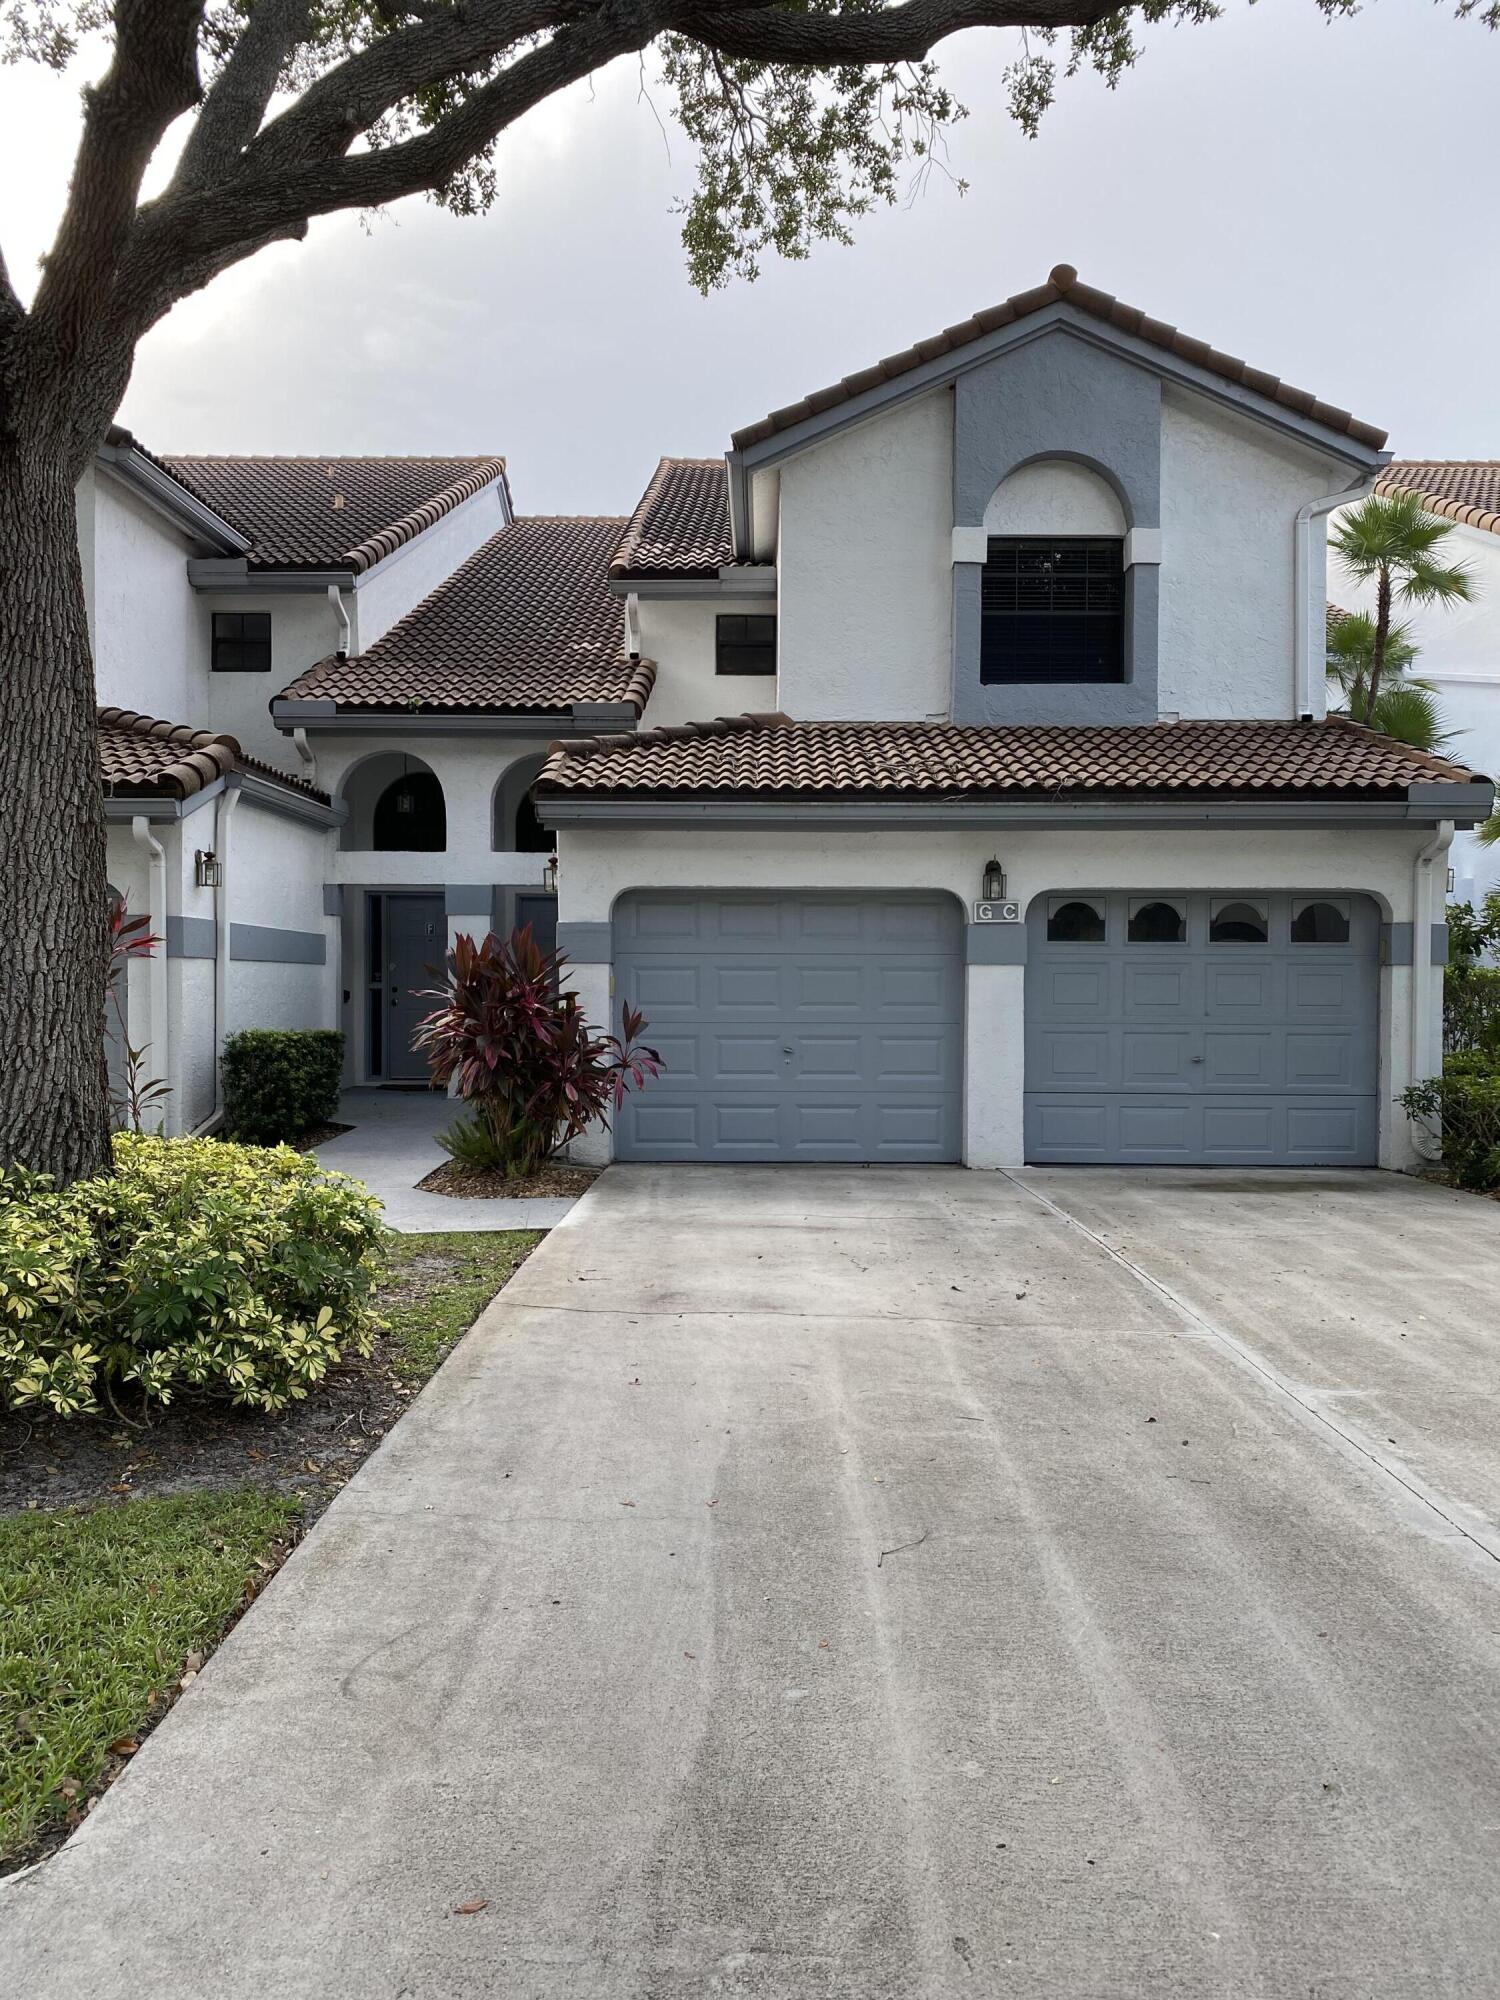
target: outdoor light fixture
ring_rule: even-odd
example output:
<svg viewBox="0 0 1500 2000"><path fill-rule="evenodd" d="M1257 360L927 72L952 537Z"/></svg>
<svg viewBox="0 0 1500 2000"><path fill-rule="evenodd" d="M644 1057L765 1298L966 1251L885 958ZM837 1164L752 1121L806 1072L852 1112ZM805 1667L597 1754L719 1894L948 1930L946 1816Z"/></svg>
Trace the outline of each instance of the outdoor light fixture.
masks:
<svg viewBox="0 0 1500 2000"><path fill-rule="evenodd" d="M1006 888L1004 872L997 858L991 858L985 866L983 875L982 900L988 903L1000 902L1005 898Z"/></svg>
<svg viewBox="0 0 1500 2000"><path fill-rule="evenodd" d="M394 809L398 815L411 816L415 810L415 797L409 786L403 785L396 795L394 801Z"/></svg>
<svg viewBox="0 0 1500 2000"><path fill-rule="evenodd" d="M556 893L558 880L558 858L556 853L549 855L544 867L544 886L549 892Z"/></svg>
<svg viewBox="0 0 1500 2000"><path fill-rule="evenodd" d="M214 852L206 850L197 850L195 856L195 882L199 888L217 888L222 886L222 864Z"/></svg>

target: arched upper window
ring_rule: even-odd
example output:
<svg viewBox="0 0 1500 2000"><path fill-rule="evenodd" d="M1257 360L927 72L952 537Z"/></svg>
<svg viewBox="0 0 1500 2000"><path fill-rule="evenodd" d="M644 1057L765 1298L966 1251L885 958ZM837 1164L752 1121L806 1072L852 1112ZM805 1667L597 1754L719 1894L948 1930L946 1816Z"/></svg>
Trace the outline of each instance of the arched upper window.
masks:
<svg viewBox="0 0 1500 2000"><path fill-rule="evenodd" d="M1346 944L1350 938L1350 916L1348 902L1317 899L1294 904L1290 932L1291 942L1301 944Z"/></svg>
<svg viewBox="0 0 1500 2000"><path fill-rule="evenodd" d="M545 755L520 758L504 771L495 787L492 812L492 847L499 852L552 853L556 846L556 836L542 825L532 797L532 785L546 761Z"/></svg>
<svg viewBox="0 0 1500 2000"><path fill-rule="evenodd" d="M1234 899L1215 899L1210 907L1209 942L1266 943L1268 936L1267 906L1263 902Z"/></svg>
<svg viewBox="0 0 1500 2000"><path fill-rule="evenodd" d="M446 810L441 784L431 771L419 767L390 780L374 805L371 846L377 851L439 852L446 849Z"/></svg>
<svg viewBox="0 0 1500 2000"><path fill-rule="evenodd" d="M1125 681L1124 511L1112 487L1097 472L1068 460L1044 460L1022 466L1001 482L986 507L984 519L987 540L981 587L980 680L984 685L1116 683Z"/></svg>

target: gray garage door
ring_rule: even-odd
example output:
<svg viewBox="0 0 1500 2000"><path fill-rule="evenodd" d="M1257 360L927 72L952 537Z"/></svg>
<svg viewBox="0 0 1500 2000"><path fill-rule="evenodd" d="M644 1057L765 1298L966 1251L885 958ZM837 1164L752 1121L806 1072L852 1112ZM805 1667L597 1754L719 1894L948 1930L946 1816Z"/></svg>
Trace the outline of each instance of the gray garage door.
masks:
<svg viewBox="0 0 1500 2000"><path fill-rule="evenodd" d="M1213 1163L1279 1165L1368 1165L1377 1158L1378 913L1369 899L1336 894L1153 894L1044 895L1030 907L1026 991L1026 1157L1033 1162Z"/></svg>
<svg viewBox="0 0 1500 2000"><path fill-rule="evenodd" d="M912 896L639 894L622 899L615 917L614 952L616 995L640 1007L668 1067L664 1076L628 1097L616 1125L618 1157L636 1160L754 1161L758 1160L953 1161L959 1157L962 1029L962 915L953 899Z"/></svg>

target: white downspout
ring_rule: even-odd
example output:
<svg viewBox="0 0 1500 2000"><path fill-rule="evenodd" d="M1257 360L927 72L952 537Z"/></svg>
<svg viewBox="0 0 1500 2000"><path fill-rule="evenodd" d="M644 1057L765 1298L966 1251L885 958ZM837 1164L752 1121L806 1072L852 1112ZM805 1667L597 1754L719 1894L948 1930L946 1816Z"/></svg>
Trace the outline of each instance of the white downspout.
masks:
<svg viewBox="0 0 1500 2000"><path fill-rule="evenodd" d="M1410 1014L1410 1082L1419 1083L1432 1073L1433 1005L1436 983L1433 978L1431 935L1433 926L1432 895L1436 872L1435 865L1446 856L1454 836L1454 821L1441 820L1431 840L1420 849L1414 861L1412 899L1412 984ZM1411 1133L1417 1152L1430 1161L1440 1157L1440 1143L1424 1128L1412 1120Z"/></svg>
<svg viewBox="0 0 1500 2000"><path fill-rule="evenodd" d="M1313 661L1325 659L1326 623L1326 593L1314 627L1311 581L1313 522L1344 505L1352 504L1370 490L1379 472L1361 472L1347 489L1307 501L1296 513L1294 529L1294 716L1300 719L1314 714L1316 706L1313 699Z"/></svg>
<svg viewBox="0 0 1500 2000"><path fill-rule="evenodd" d="M317 757L308 742L306 728L299 726L292 731L292 740L299 758L304 768L303 774L309 784L317 785Z"/></svg>
<svg viewBox="0 0 1500 2000"><path fill-rule="evenodd" d="M339 628L339 641L336 653L341 661L349 656L351 640L351 626L348 614L343 604L341 587L335 583L327 586L328 597L333 607Z"/></svg>
<svg viewBox="0 0 1500 2000"><path fill-rule="evenodd" d="M160 1066L156 1073L172 1084L170 1024L168 1014L166 872L166 850L150 831L149 821L142 815L131 817L132 840L148 855L148 901L153 924L157 926L163 943L149 961L149 983L151 1022L150 1045ZM161 1130L167 1130L175 1097L161 1110Z"/></svg>
<svg viewBox="0 0 1500 2000"><path fill-rule="evenodd" d="M215 949L212 1070L214 1082L214 1098L212 1111L193 1131L195 1136L215 1129L222 1121L224 1109L221 1063L222 1043L227 1021L231 930L229 897L231 873L231 822L241 796L240 788L234 784L221 795L217 805L216 848L220 879L215 892Z"/></svg>

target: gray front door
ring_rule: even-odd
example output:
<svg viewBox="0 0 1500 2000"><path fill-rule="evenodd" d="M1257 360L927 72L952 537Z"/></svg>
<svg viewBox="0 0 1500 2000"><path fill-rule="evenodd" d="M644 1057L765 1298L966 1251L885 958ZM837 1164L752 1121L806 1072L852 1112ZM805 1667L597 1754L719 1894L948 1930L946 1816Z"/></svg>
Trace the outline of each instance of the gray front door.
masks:
<svg viewBox="0 0 1500 2000"><path fill-rule="evenodd" d="M1379 918L1369 898L1337 894L1086 894L1039 896L1030 907L1026 988L1026 1157L1029 1162L1302 1165L1369 1165L1377 1158Z"/></svg>
<svg viewBox="0 0 1500 2000"><path fill-rule="evenodd" d="M447 941L444 897L393 893L371 898L380 910L372 913L372 968L378 973L372 995L380 1020L378 1072L390 1081L426 1081L430 1073L426 1056L412 1048L412 1036L419 1022L439 1004L432 998L418 996L439 983Z"/></svg>
<svg viewBox="0 0 1500 2000"><path fill-rule="evenodd" d="M621 899L614 922L616 1000L640 1006L649 1021L645 1037L666 1059L666 1074L628 1097L616 1121L617 1156L629 1160L955 1161L961 1144L963 914L951 898L915 895L759 894L640 894Z"/></svg>

